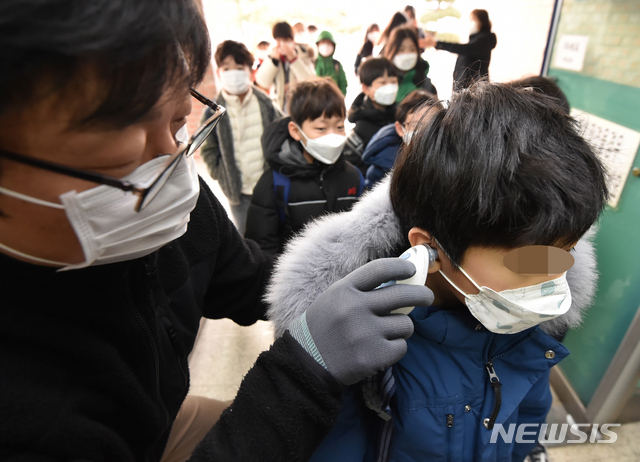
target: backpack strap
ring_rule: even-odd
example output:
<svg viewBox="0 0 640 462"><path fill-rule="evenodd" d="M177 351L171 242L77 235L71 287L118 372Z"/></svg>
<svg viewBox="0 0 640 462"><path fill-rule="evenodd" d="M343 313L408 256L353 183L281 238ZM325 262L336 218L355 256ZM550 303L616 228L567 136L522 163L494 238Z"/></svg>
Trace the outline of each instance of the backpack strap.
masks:
<svg viewBox="0 0 640 462"><path fill-rule="evenodd" d="M284 175L272 169L274 193L276 200L276 211L278 215L280 226L284 225L291 182L289 177Z"/></svg>

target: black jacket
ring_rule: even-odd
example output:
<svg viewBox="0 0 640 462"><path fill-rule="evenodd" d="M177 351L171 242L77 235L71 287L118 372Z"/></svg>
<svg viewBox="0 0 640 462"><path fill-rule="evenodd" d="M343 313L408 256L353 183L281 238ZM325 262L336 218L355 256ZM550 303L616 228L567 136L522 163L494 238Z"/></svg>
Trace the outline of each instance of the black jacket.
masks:
<svg viewBox="0 0 640 462"><path fill-rule="evenodd" d="M353 102L348 112L348 121L355 124L354 130L362 140L365 147L373 136L383 127L391 123L395 122L396 105L395 103L382 110L374 106L370 98L363 93L360 93Z"/></svg>
<svg viewBox="0 0 640 462"><path fill-rule="evenodd" d="M363 45L358 54L356 60L354 64L355 70L355 74L358 75L360 66L363 60L364 59L372 56L374 45L369 39Z"/></svg>
<svg viewBox="0 0 640 462"><path fill-rule="evenodd" d="M148 256L130 261L61 272L56 269L25 263L0 254L0 276L3 288L0 321L0 460L82 461L158 461L162 455L169 431L189 386L187 357L193 347L201 316L232 319L243 326L264 318L263 290L270 273L271 261L255 244L242 239L207 186L201 180L201 192L185 235ZM279 460L284 450L291 460L309 454L329 428L339 405L339 395L319 376L301 362L294 342L283 339L259 360L241 394L260 396L260 401L273 408L299 409L295 417L279 417L275 413L255 412L246 396L233 405L238 410L234 417L227 416L208 441L217 447L215 460ZM286 448L274 446L290 444L284 437L271 441L276 431L297 436L296 445ZM229 434L251 432L253 437L237 447ZM300 435L300 429L311 428L312 435ZM300 394L299 389L310 389L310 394ZM282 397L280 390L294 391ZM263 448L273 448L273 456Z"/></svg>
<svg viewBox="0 0 640 462"><path fill-rule="evenodd" d="M310 221L327 213L339 212L349 210L359 195L361 182L361 173L341 156L333 165L327 165L314 160L310 165L303 156L301 143L290 137L288 130L288 124L292 118L286 117L273 122L264 133L262 137L263 152L269 166L258 182L254 190L248 212L245 237L256 241L263 250L273 255L280 253L289 237L301 230ZM277 199L274 187L273 170L290 178L290 191L287 203L284 207L285 218L282 224L278 216Z"/></svg>
<svg viewBox="0 0 640 462"><path fill-rule="evenodd" d="M454 89L460 89L468 88L476 79L488 76L488 72L491 56L492 49L496 47L497 39L495 33L484 31L469 35L469 42L466 44L458 44L446 42L437 42L435 49L445 50L459 55L456 62L453 75L454 79Z"/></svg>

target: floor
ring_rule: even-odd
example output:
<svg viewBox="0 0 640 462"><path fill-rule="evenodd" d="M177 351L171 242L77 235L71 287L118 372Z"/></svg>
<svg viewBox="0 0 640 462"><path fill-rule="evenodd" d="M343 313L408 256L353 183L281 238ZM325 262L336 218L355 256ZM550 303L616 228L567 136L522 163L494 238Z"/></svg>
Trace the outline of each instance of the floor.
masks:
<svg viewBox="0 0 640 462"><path fill-rule="evenodd" d="M190 358L190 367L192 382L190 393L227 401L234 397L242 379L260 353L269 348L273 340L273 331L269 322L259 322L252 326L246 327L239 326L229 320L203 320L199 337ZM549 457L552 462L636 462L640 461L640 421L623 425L616 429L611 429L619 436L614 444L591 443L571 444L549 448ZM566 421L566 413L561 403L555 400L549 415L549 420L559 422ZM226 205L226 201L215 181L210 179L200 159L197 158L201 175L205 178L221 201Z"/></svg>

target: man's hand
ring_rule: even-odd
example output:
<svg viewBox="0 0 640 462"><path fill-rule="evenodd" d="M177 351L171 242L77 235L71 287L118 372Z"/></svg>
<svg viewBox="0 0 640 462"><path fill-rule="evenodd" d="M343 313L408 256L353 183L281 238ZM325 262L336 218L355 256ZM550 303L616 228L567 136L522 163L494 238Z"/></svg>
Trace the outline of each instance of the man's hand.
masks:
<svg viewBox="0 0 640 462"><path fill-rule="evenodd" d="M395 309L408 306L429 306L433 301L433 293L426 287L399 284L373 290L386 281L407 279L415 273L415 266L407 261L395 258L386 258L373 261L363 266L332 285L313 302L306 311L289 329L292 336L322 365L343 385L353 384L390 366L402 358L407 350L406 340L413 332L413 323L406 314L389 314Z"/></svg>

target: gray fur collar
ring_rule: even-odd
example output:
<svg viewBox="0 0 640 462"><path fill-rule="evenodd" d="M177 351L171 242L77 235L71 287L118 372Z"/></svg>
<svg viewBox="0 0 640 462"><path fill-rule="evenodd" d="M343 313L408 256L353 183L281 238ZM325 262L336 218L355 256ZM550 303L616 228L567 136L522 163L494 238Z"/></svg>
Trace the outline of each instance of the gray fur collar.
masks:
<svg viewBox="0 0 640 462"><path fill-rule="evenodd" d="M389 175L384 180L360 199L350 212L329 215L311 223L294 239L288 243L282 256L278 259L272 280L265 297L270 306L268 316L274 323L276 337L281 336L293 320L297 317L325 290L334 282L371 260L390 256L392 251L402 242L401 227L389 201ZM540 325L547 333L559 332L566 327L576 327L580 325L583 314L592 301L596 289L597 275L594 248L588 237L583 237L577 245L574 252L575 264L567 273L567 280L571 289L572 306L566 314Z"/></svg>

